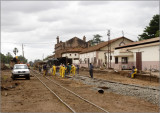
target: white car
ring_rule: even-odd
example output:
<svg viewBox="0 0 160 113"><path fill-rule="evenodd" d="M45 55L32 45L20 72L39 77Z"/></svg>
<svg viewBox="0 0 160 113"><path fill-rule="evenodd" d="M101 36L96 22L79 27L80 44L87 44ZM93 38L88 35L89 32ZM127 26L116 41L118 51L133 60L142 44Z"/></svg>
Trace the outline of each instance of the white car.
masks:
<svg viewBox="0 0 160 113"><path fill-rule="evenodd" d="M17 78L25 78L29 80L30 80L30 71L27 65L25 64L15 64L12 71L12 77L10 77L14 80Z"/></svg>

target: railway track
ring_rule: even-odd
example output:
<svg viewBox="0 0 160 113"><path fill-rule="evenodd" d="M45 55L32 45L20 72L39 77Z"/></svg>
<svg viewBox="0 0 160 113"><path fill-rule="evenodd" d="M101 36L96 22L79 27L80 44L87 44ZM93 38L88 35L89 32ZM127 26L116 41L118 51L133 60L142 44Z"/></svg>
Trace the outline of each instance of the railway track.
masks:
<svg viewBox="0 0 160 113"><path fill-rule="evenodd" d="M70 111L74 113L79 112L104 112L109 113L108 111L97 105L84 98L72 91L68 89L60 84L59 84L54 80L49 79L51 78L46 77L42 77L42 74L39 73L33 70L31 70L33 76L35 76L45 87L61 101L69 110L70 108Z"/></svg>
<svg viewBox="0 0 160 113"><path fill-rule="evenodd" d="M112 81L104 80L96 78L90 78L86 76L79 75L75 77L71 77L70 79L78 81L83 83L85 84L92 85L95 87L92 89L100 90L98 89L103 89L105 91L114 93L122 95L131 96L133 96L137 98L143 99L154 104L159 104L159 98L160 94L159 93L160 89L156 88L158 87L153 87L141 86L134 84L128 84Z"/></svg>
<svg viewBox="0 0 160 113"><path fill-rule="evenodd" d="M95 80L93 77L93 81L96 82L103 82L101 83L106 82L111 83L119 85L129 86L134 87L145 89L155 90L160 91L160 89L153 87L147 87L133 84L128 84L119 82L115 81L117 82L113 81L105 80L96 78ZM85 78L89 78L81 75L78 75L77 79L78 78L84 80Z"/></svg>

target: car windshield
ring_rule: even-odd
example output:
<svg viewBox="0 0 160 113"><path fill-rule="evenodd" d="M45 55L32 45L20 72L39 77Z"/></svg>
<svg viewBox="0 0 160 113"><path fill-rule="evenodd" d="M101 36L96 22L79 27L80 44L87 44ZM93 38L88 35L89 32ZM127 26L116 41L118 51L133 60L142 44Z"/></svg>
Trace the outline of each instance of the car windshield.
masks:
<svg viewBox="0 0 160 113"><path fill-rule="evenodd" d="M15 64L14 69L28 69L27 65L16 65Z"/></svg>

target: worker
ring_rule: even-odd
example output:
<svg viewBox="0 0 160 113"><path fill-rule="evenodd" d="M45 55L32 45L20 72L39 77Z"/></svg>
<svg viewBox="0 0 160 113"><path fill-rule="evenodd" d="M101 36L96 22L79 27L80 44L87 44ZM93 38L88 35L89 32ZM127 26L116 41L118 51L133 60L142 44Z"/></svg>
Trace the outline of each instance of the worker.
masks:
<svg viewBox="0 0 160 113"><path fill-rule="evenodd" d="M53 70L53 74L55 77L56 72L56 68L55 63L52 68Z"/></svg>
<svg viewBox="0 0 160 113"><path fill-rule="evenodd" d="M66 72L69 76L70 72L69 67L69 62L67 65L67 70Z"/></svg>
<svg viewBox="0 0 160 113"><path fill-rule="evenodd" d="M68 72L69 70L68 74L70 75L71 71L71 65L69 63L68 68Z"/></svg>
<svg viewBox="0 0 160 113"><path fill-rule="evenodd" d="M47 72L45 71L47 71L47 67L45 63L43 66L43 76L45 76Z"/></svg>
<svg viewBox="0 0 160 113"><path fill-rule="evenodd" d="M49 67L50 66L46 64L46 71L45 75L48 75Z"/></svg>
<svg viewBox="0 0 160 113"><path fill-rule="evenodd" d="M59 70L59 73L61 77L62 75L62 65L61 63Z"/></svg>
<svg viewBox="0 0 160 113"><path fill-rule="evenodd" d="M76 68L72 63L70 74L71 72L71 77L72 75L75 76L75 74Z"/></svg>
<svg viewBox="0 0 160 113"><path fill-rule="evenodd" d="M61 68L62 74L62 79L65 75L65 71L66 69L64 63L62 67L61 66L62 70Z"/></svg>
<svg viewBox="0 0 160 113"><path fill-rule="evenodd" d="M74 64L73 66L73 76L75 76L76 70L76 66Z"/></svg>
<svg viewBox="0 0 160 113"><path fill-rule="evenodd" d="M93 65L90 63L89 69L90 77L93 78Z"/></svg>
<svg viewBox="0 0 160 113"><path fill-rule="evenodd" d="M137 69L134 65L132 68L131 78L135 78L135 74L137 74Z"/></svg>
<svg viewBox="0 0 160 113"><path fill-rule="evenodd" d="M41 74L41 66L39 64L39 71Z"/></svg>
<svg viewBox="0 0 160 113"><path fill-rule="evenodd" d="M70 75L71 77L73 73L73 64L71 64Z"/></svg>
<svg viewBox="0 0 160 113"><path fill-rule="evenodd" d="M79 74L79 65L77 64L76 66L77 74Z"/></svg>
<svg viewBox="0 0 160 113"><path fill-rule="evenodd" d="M66 65L65 66L65 75L64 75L65 77L67 73L67 69L68 69Z"/></svg>

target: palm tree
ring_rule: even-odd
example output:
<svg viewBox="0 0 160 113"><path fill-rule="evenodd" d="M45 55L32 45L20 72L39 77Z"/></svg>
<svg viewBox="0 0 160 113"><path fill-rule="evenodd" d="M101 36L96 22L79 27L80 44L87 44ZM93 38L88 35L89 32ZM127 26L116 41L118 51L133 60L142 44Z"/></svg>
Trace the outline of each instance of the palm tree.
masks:
<svg viewBox="0 0 160 113"><path fill-rule="evenodd" d="M15 55L15 57L18 52L18 49L16 48L14 48L13 52Z"/></svg>

